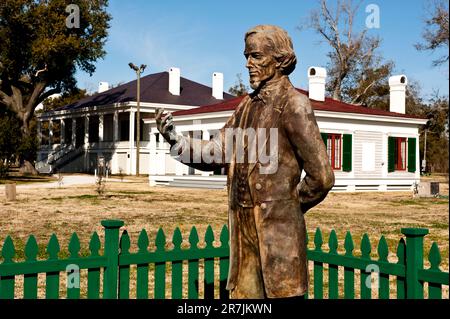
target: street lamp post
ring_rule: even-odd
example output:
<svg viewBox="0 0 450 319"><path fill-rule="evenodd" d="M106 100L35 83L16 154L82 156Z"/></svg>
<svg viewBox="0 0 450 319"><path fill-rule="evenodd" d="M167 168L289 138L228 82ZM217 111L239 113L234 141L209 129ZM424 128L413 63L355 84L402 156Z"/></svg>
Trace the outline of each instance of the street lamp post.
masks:
<svg viewBox="0 0 450 319"><path fill-rule="evenodd" d="M130 62L129 64L130 68L134 70L136 72L137 76L137 102L136 123L136 172L136 176L139 176L139 169L140 147L140 74L145 70L146 66L146 65L143 64L139 67Z"/></svg>

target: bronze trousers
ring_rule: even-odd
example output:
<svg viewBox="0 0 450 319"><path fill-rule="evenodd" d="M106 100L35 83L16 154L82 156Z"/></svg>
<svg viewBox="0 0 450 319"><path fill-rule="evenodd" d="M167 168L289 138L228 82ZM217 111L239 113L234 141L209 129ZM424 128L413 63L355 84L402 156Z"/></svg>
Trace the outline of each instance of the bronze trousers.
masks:
<svg viewBox="0 0 450 319"><path fill-rule="evenodd" d="M256 228L254 207L240 207L237 216L238 231L239 251L239 268L236 286L231 292L231 298L236 299L260 299L265 298L264 285L261 266L258 239Z"/></svg>
<svg viewBox="0 0 450 319"><path fill-rule="evenodd" d="M231 291L231 299L260 299L267 298L265 291L264 282L261 264L260 255L258 235L256 228L255 215L257 208L253 207L240 207L237 214L238 236L239 257L238 258L239 268L235 287ZM304 299L304 295L301 295L283 299L289 299L296 300Z"/></svg>

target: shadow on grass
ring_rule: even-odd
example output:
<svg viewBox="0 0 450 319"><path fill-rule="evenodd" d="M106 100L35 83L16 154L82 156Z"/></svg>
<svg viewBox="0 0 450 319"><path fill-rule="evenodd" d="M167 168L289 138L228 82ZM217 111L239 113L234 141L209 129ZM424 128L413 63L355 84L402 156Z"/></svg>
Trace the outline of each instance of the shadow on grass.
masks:
<svg viewBox="0 0 450 319"><path fill-rule="evenodd" d="M33 183L40 182L53 182L57 180L56 178L49 176L35 176L29 175L19 176L11 175L4 179L0 179L0 184L16 183L19 184Z"/></svg>

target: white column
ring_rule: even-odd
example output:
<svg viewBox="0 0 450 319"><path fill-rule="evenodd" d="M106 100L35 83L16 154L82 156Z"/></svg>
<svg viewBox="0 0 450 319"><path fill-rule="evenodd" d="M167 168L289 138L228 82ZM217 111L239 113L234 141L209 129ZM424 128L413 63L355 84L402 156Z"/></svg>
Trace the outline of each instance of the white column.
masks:
<svg viewBox="0 0 450 319"><path fill-rule="evenodd" d="M103 142L104 136L104 114L100 114L99 117L99 132L98 130L99 138L99 142Z"/></svg>
<svg viewBox="0 0 450 319"><path fill-rule="evenodd" d="M72 121L72 141L71 141L74 148L76 144L76 118L73 118Z"/></svg>
<svg viewBox="0 0 450 319"><path fill-rule="evenodd" d="M134 135L135 119L135 112L134 110L130 110L129 123L129 153L130 155L128 168L129 166L129 174L135 174L135 156L134 152L135 148L135 139Z"/></svg>
<svg viewBox="0 0 450 319"><path fill-rule="evenodd" d="M84 157L84 170L87 171L88 169L88 152L89 134L89 117L87 114L85 117L84 137L84 150L85 148Z"/></svg>
<svg viewBox="0 0 450 319"><path fill-rule="evenodd" d="M65 144L65 121L66 120L62 119L60 121L60 143L61 145Z"/></svg>
<svg viewBox="0 0 450 319"><path fill-rule="evenodd" d="M89 141L89 116L86 116L85 119L84 136L84 140L85 148L87 148Z"/></svg>
<svg viewBox="0 0 450 319"><path fill-rule="evenodd" d="M51 120L49 120L48 129L49 127L49 134L48 138L49 148L52 148L53 138L53 121Z"/></svg>
<svg viewBox="0 0 450 319"><path fill-rule="evenodd" d="M157 173L157 154L156 147L157 149L156 137L155 133L150 130L149 135L150 133L149 139L150 143L149 144L149 161L148 166L149 164L149 171L148 169L149 175L149 186L156 186L156 182L152 179L152 175L156 175Z"/></svg>
<svg viewBox="0 0 450 319"><path fill-rule="evenodd" d="M203 130L202 135L202 139L206 141L209 141L210 139L210 132L207 130ZM202 176L209 176L213 174L213 172L209 171L200 171Z"/></svg>
<svg viewBox="0 0 450 319"><path fill-rule="evenodd" d="M150 131L150 139L149 148L150 146L149 155L149 175L153 175L157 174L157 154L156 147L157 149L156 137L155 133Z"/></svg>
<svg viewBox="0 0 450 319"><path fill-rule="evenodd" d="M113 117L113 142L115 142L119 141L119 135L118 137L119 132L118 127L118 120L119 116L118 111L115 111Z"/></svg>

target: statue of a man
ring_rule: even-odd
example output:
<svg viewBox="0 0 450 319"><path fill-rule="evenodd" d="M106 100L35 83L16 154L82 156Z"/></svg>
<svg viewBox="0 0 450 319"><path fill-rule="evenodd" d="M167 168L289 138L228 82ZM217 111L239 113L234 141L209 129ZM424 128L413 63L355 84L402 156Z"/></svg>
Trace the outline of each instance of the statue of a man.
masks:
<svg viewBox="0 0 450 319"><path fill-rule="evenodd" d="M244 98L220 132L210 142L177 135L171 113L163 115L163 110L156 110L156 121L158 129L172 147L171 152L182 162L197 169L210 171L222 167L228 167L227 185L229 200L230 264L227 289L231 290L231 298L281 298L303 296L308 288L308 273L305 220L303 214L323 200L334 184L334 175L308 97L296 91L287 76L295 69L296 59L291 40L286 31L278 27L269 25L258 25L245 34L245 56L253 92ZM201 149L203 154L215 154L215 160L193 160L196 147ZM270 164L263 154L270 147ZM270 131L270 138L260 133L261 129ZM237 139L243 146L243 154L239 154ZM253 154L255 142L261 150ZM237 129L241 134L226 134ZM302 170L306 175L301 179Z"/></svg>

